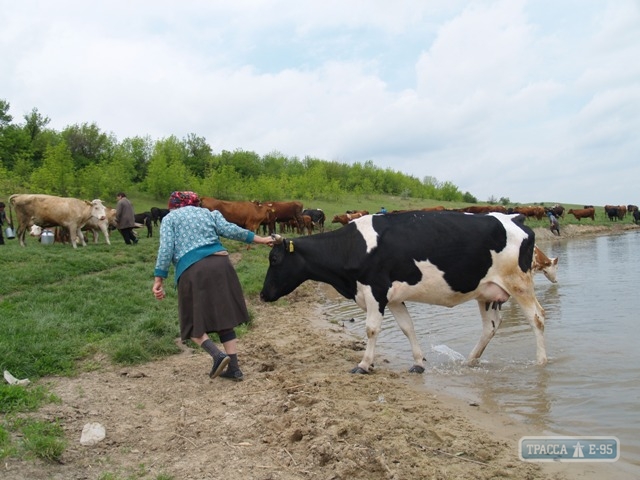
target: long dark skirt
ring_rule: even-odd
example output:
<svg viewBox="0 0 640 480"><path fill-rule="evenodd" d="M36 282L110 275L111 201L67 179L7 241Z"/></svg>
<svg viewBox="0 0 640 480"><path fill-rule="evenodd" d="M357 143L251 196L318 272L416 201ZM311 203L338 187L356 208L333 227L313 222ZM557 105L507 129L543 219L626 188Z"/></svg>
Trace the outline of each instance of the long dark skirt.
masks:
<svg viewBox="0 0 640 480"><path fill-rule="evenodd" d="M231 263L228 255L210 255L192 265L181 274L178 283L178 304L181 339L198 338L205 334L227 330L249 321L249 317L241 285L236 272Z"/></svg>

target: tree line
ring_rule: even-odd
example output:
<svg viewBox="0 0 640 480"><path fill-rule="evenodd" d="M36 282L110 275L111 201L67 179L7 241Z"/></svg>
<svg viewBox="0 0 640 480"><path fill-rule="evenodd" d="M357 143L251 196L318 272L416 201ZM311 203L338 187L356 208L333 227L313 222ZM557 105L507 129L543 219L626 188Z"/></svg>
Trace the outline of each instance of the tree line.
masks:
<svg viewBox="0 0 640 480"><path fill-rule="evenodd" d="M137 136L120 141L112 134L104 132L94 123L75 124L58 131L48 127L50 120L35 108L17 123L9 113L10 103L0 98L0 197L22 192L38 193L85 198L113 198L118 191L136 190L147 193L160 200L175 190L192 190L204 195L233 200L264 199L340 200L345 194L385 194L411 198L473 203L478 200L468 192L462 193L452 182L441 182L430 176L420 179L397 171L376 167L372 161L349 164L308 157L301 159L274 152L261 156L254 152L242 150L214 152L205 139L193 133L182 139L175 136L154 140L147 136Z"/></svg>

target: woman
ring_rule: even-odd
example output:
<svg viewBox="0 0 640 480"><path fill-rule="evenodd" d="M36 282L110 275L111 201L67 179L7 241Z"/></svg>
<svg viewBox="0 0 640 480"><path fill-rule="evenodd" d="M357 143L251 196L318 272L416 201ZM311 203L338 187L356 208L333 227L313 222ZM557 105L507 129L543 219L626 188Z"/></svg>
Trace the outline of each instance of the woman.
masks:
<svg viewBox="0 0 640 480"><path fill-rule="evenodd" d="M175 280L177 285L180 332L182 341L190 339L210 354L213 359L213 365L209 375L211 379L219 376L240 382L244 378L238 363L235 327L250 320L239 279L220 240L223 237L245 242L272 245L272 238L257 236L253 232L226 221L218 210L212 211L199 207L200 201L195 192L173 192L169 200L169 214L161 221L160 242L154 274L153 294L159 301L165 297L163 282L168 276L168 271L171 264L175 265ZM222 353L207 335L212 332L217 333L226 353Z"/></svg>

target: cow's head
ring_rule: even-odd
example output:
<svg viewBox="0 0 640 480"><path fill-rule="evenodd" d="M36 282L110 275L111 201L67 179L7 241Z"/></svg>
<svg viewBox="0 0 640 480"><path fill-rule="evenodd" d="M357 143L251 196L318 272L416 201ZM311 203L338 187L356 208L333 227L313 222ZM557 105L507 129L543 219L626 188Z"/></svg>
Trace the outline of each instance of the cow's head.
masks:
<svg viewBox="0 0 640 480"><path fill-rule="evenodd" d="M549 258L549 265L545 265L542 270L543 273L548 280L553 283L557 283L557 275L558 257L554 258Z"/></svg>
<svg viewBox="0 0 640 480"><path fill-rule="evenodd" d="M30 232L30 236L36 237L40 237L42 233L42 228L39 226L34 224L34 225L31 226Z"/></svg>
<svg viewBox="0 0 640 480"><path fill-rule="evenodd" d="M302 256L296 254L296 247L294 241L285 239L278 234L272 235L273 241L273 246L269 255L269 265L264 282L260 297L262 301L273 302L295 290L306 279L304 272L304 260Z"/></svg>
<svg viewBox="0 0 640 480"><path fill-rule="evenodd" d="M95 218L100 221L104 221L107 217L106 207L105 207L100 199L95 199L90 202L86 202L91 206L91 216Z"/></svg>

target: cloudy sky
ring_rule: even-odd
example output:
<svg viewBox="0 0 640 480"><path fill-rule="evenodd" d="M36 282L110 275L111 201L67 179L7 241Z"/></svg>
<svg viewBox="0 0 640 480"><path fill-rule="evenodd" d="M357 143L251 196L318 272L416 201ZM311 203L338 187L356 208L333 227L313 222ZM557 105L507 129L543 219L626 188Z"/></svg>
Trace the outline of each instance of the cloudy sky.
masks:
<svg viewBox="0 0 640 480"><path fill-rule="evenodd" d="M119 1L66 1L0 0L0 97L11 104L10 114L19 122L34 108L51 119L50 126L58 131L69 125L95 122L100 129L119 138L150 135L153 140L175 135L181 139L192 133L205 138L214 151L244 149L263 155L275 151L290 157L311 157L347 163L372 161L378 167L452 183L483 201L507 196L513 202L557 201L566 203L613 204L640 203L640 0L531 0L461 1L349 0Z"/></svg>

